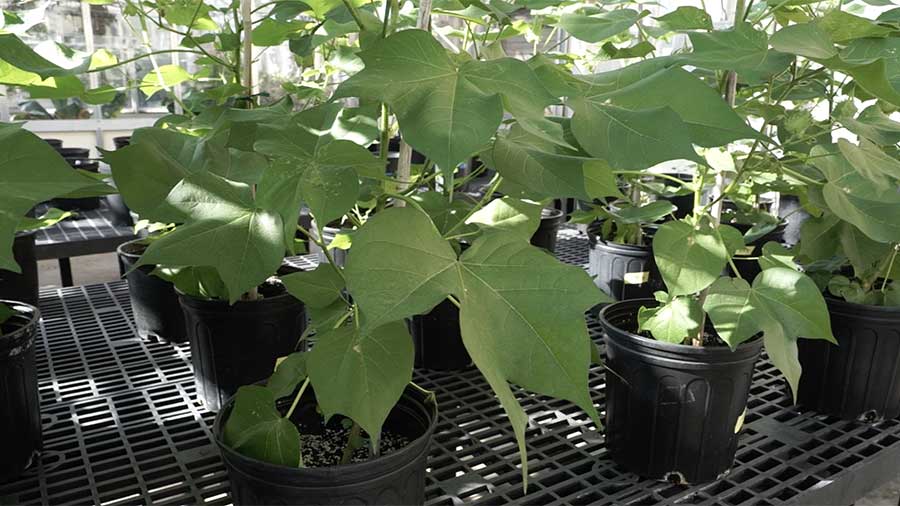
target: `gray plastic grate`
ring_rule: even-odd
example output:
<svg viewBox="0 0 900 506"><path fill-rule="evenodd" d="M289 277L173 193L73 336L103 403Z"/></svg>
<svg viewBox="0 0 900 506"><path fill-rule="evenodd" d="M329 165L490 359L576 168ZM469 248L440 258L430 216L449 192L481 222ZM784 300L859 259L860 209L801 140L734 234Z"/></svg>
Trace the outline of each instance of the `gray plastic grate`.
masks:
<svg viewBox="0 0 900 506"><path fill-rule="evenodd" d="M51 227L37 231L35 236L36 246L36 255L39 260L71 257L101 253L114 252L120 244L136 238L133 227L124 225L116 225L113 211L107 204L105 199L101 199L101 208L94 210L78 211L76 217L65 220Z"/></svg>
<svg viewBox="0 0 900 506"><path fill-rule="evenodd" d="M440 418L429 461L427 496L429 505L560 504L721 504L725 505L806 504L849 504L892 476L900 464L900 423L896 419L869 426L801 412L787 401L778 372L766 361L760 361L755 375L744 432L734 469L726 478L703 486L685 487L639 479L618 469L606 456L603 438L580 411L571 404L519 391L519 397L531 420L528 432L530 474L527 494L523 489L515 440L500 406L476 369L451 374L417 371L416 382L438 394ZM0 485L0 504L230 504L228 479L211 437L213 415L199 407L191 375L188 348L144 341L135 337L125 281L53 290L42 292L43 330L38 352L44 428L44 451L36 465L17 481ZM573 229L561 231L558 256L571 264L586 265L588 242ZM602 367L589 373L594 399L602 411L604 379ZM291 263L308 268L316 264L313 257L296 257ZM588 319L592 337L601 342L597 321Z"/></svg>

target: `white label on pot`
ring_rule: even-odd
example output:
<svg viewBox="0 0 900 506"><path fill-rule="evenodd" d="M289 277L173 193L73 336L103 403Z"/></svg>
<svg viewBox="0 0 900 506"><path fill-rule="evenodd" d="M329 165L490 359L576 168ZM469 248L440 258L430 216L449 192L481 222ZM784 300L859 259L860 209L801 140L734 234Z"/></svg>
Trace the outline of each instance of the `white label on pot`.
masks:
<svg viewBox="0 0 900 506"><path fill-rule="evenodd" d="M746 408L745 408L741 415L738 418L735 425L734 433L737 434L741 429L744 423L745 418L746 414Z"/></svg>
<svg viewBox="0 0 900 506"><path fill-rule="evenodd" d="M629 285L639 285L644 283L648 281L649 277L649 272L630 272L624 274L624 284Z"/></svg>

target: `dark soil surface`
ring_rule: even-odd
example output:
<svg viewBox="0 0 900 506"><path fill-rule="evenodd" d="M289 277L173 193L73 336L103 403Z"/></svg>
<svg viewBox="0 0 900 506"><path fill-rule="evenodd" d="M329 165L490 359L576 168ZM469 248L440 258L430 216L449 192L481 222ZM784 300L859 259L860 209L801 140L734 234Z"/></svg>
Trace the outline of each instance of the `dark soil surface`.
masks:
<svg viewBox="0 0 900 506"><path fill-rule="evenodd" d="M322 434L308 434L301 425L299 428L301 436L301 449L303 461L306 467L327 467L340 465L341 458L350 432L349 428L339 427L327 427ZM385 455L401 449L411 443L407 437L385 430L381 433L381 441L380 445L381 455ZM357 463L369 460L369 438L364 432L362 436L364 444L355 450L351 458L351 463Z"/></svg>

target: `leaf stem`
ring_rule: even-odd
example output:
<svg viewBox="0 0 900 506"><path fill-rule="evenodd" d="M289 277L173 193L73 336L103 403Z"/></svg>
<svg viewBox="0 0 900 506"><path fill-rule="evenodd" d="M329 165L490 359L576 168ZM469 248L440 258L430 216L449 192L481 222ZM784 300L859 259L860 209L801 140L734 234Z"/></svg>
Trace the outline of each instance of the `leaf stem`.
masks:
<svg viewBox="0 0 900 506"><path fill-rule="evenodd" d="M343 450L340 462L341 465L345 465L350 463L353 453L358 447L356 443L359 438L361 429L359 424L354 421L349 433L346 445Z"/></svg>
<svg viewBox="0 0 900 506"><path fill-rule="evenodd" d="M295 397L289 409L283 418L290 419L295 410L298 405L301 398L304 393L310 382L310 378L307 376L299 391Z"/></svg>
<svg viewBox="0 0 900 506"><path fill-rule="evenodd" d="M884 274L880 291L885 294L887 284L897 255L900 248L900 244L894 244L893 250L887 269Z"/></svg>

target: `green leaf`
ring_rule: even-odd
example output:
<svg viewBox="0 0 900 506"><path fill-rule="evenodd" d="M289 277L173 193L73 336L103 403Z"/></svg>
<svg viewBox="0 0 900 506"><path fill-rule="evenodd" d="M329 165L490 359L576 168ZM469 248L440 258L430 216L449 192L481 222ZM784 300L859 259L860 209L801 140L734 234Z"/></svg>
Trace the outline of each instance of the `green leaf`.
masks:
<svg viewBox="0 0 900 506"><path fill-rule="evenodd" d="M377 448L382 425L412 378L413 357L414 353L412 339L404 321L395 321L373 329L360 329L354 325L346 325L318 336L317 343L310 355L308 366L310 381L316 393L319 405L327 419L336 414L343 414L358 423L373 438L373 447Z"/></svg>
<svg viewBox="0 0 900 506"><path fill-rule="evenodd" d="M641 307L638 314L639 326L640 331L649 331L655 339L662 341L676 344L681 343L690 336L696 335L700 327L700 323L703 318L703 312L698 301L692 297L676 297L666 303L654 308Z"/></svg>
<svg viewBox="0 0 900 506"><path fill-rule="evenodd" d="M603 44L602 49L611 59L617 59L638 58L643 57L657 49L652 44L646 41L641 41L629 47L617 47L613 44L609 42Z"/></svg>
<svg viewBox="0 0 900 506"><path fill-rule="evenodd" d="M759 265L763 270L778 267L796 270L801 270L794 260L795 253L784 246L785 245L770 241L763 245L762 254L758 261Z"/></svg>
<svg viewBox="0 0 900 506"><path fill-rule="evenodd" d="M575 14L564 14L560 17L559 26L575 38L587 42L594 43L602 41L627 30L648 13L647 11L640 12L630 9L618 9L613 11L593 15Z"/></svg>
<svg viewBox="0 0 900 506"><path fill-rule="evenodd" d="M296 352L289 355L279 362L274 372L267 382L267 388L272 391L275 399L280 399L292 395L299 384L307 378L307 362L308 352Z"/></svg>
<svg viewBox="0 0 900 506"><path fill-rule="evenodd" d="M315 270L296 272L282 277L282 282L287 290L296 298L304 302L308 307L324 308L341 299L344 288L344 281L331 265L322 263Z"/></svg>
<svg viewBox="0 0 900 506"><path fill-rule="evenodd" d="M830 36L818 24L812 23L790 25L773 34L769 41L773 48L784 53L788 53L811 58L828 59L834 57L838 53Z"/></svg>
<svg viewBox="0 0 900 506"><path fill-rule="evenodd" d="M641 224L652 223L668 215L676 210L676 206L669 201L665 200L659 200L640 206L626 206L616 209L611 209L607 211L618 222L625 224Z"/></svg>
<svg viewBox="0 0 900 506"><path fill-rule="evenodd" d="M74 213L70 211L65 211L55 208L50 208L45 213L45 214L37 218L24 217L18 224L17 231L23 231L36 230L52 226L70 217L74 216Z"/></svg>
<svg viewBox="0 0 900 506"><path fill-rule="evenodd" d="M302 466L301 445L300 436L296 426L289 420L281 417L279 412L275 408L275 397L270 389L259 386L243 386L238 391L232 411L225 424L223 438L226 444L243 455L277 465L292 467Z"/></svg>
<svg viewBox="0 0 900 506"><path fill-rule="evenodd" d="M664 161L683 159L703 163L694 151L687 126L674 110L668 107L631 110L581 99L569 103L575 112L572 122L572 130L579 142L591 155L606 160L614 169L643 169Z"/></svg>
<svg viewBox="0 0 900 506"><path fill-rule="evenodd" d="M876 104L865 109L856 117L852 114L844 116L838 116L838 121L850 131L877 144L885 146L897 144L900 140L900 122L892 121Z"/></svg>
<svg viewBox="0 0 900 506"><path fill-rule="evenodd" d="M428 33L420 30L405 30L394 34L359 54L365 64L364 69L343 83L336 92L336 98L352 96L388 103L397 116L402 135L411 145L434 161L450 178L456 165L484 148L495 133L503 117L504 103L514 114L533 118L538 110L557 101L543 87L528 65L521 61L505 58L487 61L455 59Z"/></svg>
<svg viewBox="0 0 900 506"><path fill-rule="evenodd" d="M302 31L306 28L306 23L300 22L285 22L270 18L266 18L252 30L252 39L254 45L262 47L276 46L280 45L294 35Z"/></svg>
<svg viewBox="0 0 900 506"><path fill-rule="evenodd" d="M551 147L549 152L546 146L536 146L530 135L516 136L514 130L510 136L497 136L490 154L491 164L505 179L524 188L536 198L555 198L572 197L588 200L605 196L620 196L614 175L609 167L602 161L555 153Z"/></svg>
<svg viewBox="0 0 900 506"><path fill-rule="evenodd" d="M691 32L689 35L694 51L676 57L681 63L713 70L733 70L746 79L757 80L763 79L782 72L794 60L793 56L769 49L768 37L765 32L754 29L749 23L741 23L734 29L709 33Z"/></svg>
<svg viewBox="0 0 900 506"><path fill-rule="evenodd" d="M801 231L800 254L813 262L827 260L837 256L846 257L856 273L861 274L871 271L890 251L890 244L874 241L856 227L832 214L826 214L821 217L811 217L804 222Z"/></svg>
<svg viewBox="0 0 900 506"><path fill-rule="evenodd" d="M710 286L720 275L727 262L728 252L720 235L709 225L695 225L683 220L667 222L660 227L653 239L653 249L656 263L671 296L688 295L694 294Z"/></svg>
<svg viewBox="0 0 900 506"><path fill-rule="evenodd" d="M839 9L834 9L817 19L817 25L837 43L844 43L852 40L871 37L880 37L885 36L891 33L892 29L889 27L877 24L867 19Z"/></svg>
<svg viewBox="0 0 900 506"><path fill-rule="evenodd" d="M493 200L489 204L475 212L466 223L481 225L484 228L505 231L527 240L534 234L540 224L542 212L542 205L527 202L507 196Z"/></svg>
<svg viewBox="0 0 900 506"><path fill-rule="evenodd" d="M159 3L159 10L163 13L166 20L175 25L192 28L194 30L213 31L219 28L209 15L214 9L200 0L161 0Z"/></svg>
<svg viewBox="0 0 900 506"><path fill-rule="evenodd" d="M73 170L59 154L45 142L19 125L0 123L0 269L21 272L12 255L12 246L19 221L36 204L57 197L87 190L110 189L105 185L98 185L97 181Z"/></svg>
<svg viewBox="0 0 900 506"><path fill-rule="evenodd" d="M210 267L215 269L227 289L229 302L234 303L247 291L257 286L278 269L284 257L285 244L282 238L282 219L271 211L257 207L249 198L249 188L232 184L214 174L205 173L192 176L177 185L166 199L175 207L184 210L190 221L151 243L137 265L161 265L181 267Z"/></svg>
<svg viewBox="0 0 900 506"><path fill-rule="evenodd" d="M11 308L5 304L0 303L0 324L4 323L10 318L16 315L16 312Z"/></svg>
<svg viewBox="0 0 900 506"><path fill-rule="evenodd" d="M462 234L478 230L473 226L464 225L457 228L459 221L465 218L475 204L465 199L456 198L451 202L443 193L431 191L417 193L412 197L429 216L442 236L453 230L458 234Z"/></svg>
<svg viewBox="0 0 900 506"><path fill-rule="evenodd" d="M896 182L900 177L900 162L894 157L889 155L873 144L863 139L858 146L844 139L838 139L838 146L841 153L850 165L861 175L881 188L892 188L896 186Z"/></svg>
<svg viewBox="0 0 900 506"><path fill-rule="evenodd" d="M574 402L596 419L596 414L587 391L587 373L591 352L583 312L605 298L581 268L562 264L517 235L501 232L485 233L459 259L425 214L412 208L392 208L377 214L366 223L355 236L345 270L350 291L362 314L363 331L416 314L425 313L452 293L460 302L460 323L464 345L497 394L513 424L521 451L525 452L524 433L527 417L511 392L509 381L540 394L556 396Z"/></svg>
<svg viewBox="0 0 900 506"><path fill-rule="evenodd" d="M0 34L0 59L22 71L38 74L42 78L71 76L85 72L90 66L91 61L90 57L75 61L67 60L65 68L49 60L31 48L15 35L8 34ZM47 56L51 56L56 60L62 60L60 47L54 43L47 41L47 43L41 46Z"/></svg>
<svg viewBox="0 0 900 506"><path fill-rule="evenodd" d="M781 267L772 267L763 271L754 279L752 287L747 281L736 278L720 278L710 287L704 306L720 337L733 348L761 332L764 336L766 349L770 358L788 380L795 395L800 374L800 366L797 358L796 338L824 339L836 343L832 334L830 320L824 299L815 283L808 276L795 270Z"/></svg>
<svg viewBox="0 0 900 506"><path fill-rule="evenodd" d="M663 28L671 31L700 29L707 30L713 30L713 25L712 20L709 14L702 9L691 6L681 6L676 9L662 16L654 18L658 21Z"/></svg>
<svg viewBox="0 0 900 506"><path fill-rule="evenodd" d="M595 95L587 94L588 99L597 102L609 99L614 105L632 110L638 110L659 107L670 107L688 127L691 141L695 144L705 147L721 146L740 139L753 139L760 138L759 133L748 125L722 98L717 91L692 74L678 67L661 70L630 85L610 93ZM672 93L668 90L678 90L678 93Z"/></svg>
<svg viewBox="0 0 900 506"><path fill-rule="evenodd" d="M148 98L157 92L164 89L170 88L186 81L192 80L195 77L179 65L170 64L161 66L156 70L150 70L143 78L140 85L140 89Z"/></svg>

